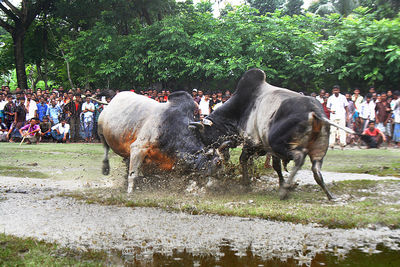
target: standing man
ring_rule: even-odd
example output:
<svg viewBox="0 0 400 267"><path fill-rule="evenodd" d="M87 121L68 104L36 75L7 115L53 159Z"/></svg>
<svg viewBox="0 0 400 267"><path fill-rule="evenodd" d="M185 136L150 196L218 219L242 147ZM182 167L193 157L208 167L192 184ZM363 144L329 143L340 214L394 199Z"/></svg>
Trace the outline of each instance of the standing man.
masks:
<svg viewBox="0 0 400 267"><path fill-rule="evenodd" d="M391 124L387 122L390 118L391 112L390 104L387 101L387 97L386 93L382 93L380 99L380 101L376 103L375 110L376 128L377 128L387 137L386 139L389 146L390 141L391 131Z"/></svg>
<svg viewBox="0 0 400 267"><path fill-rule="evenodd" d="M67 115L69 117L70 131L70 139L74 142L75 142L79 141L80 125L80 116L82 109L81 95L78 93L74 93L76 94L71 97L71 101L65 105L64 110L64 111Z"/></svg>
<svg viewBox="0 0 400 267"><path fill-rule="evenodd" d="M347 110L348 102L346 98L343 94L340 94L340 87L337 85L333 86L332 95L328 98L327 107L330 111L331 115L330 119L344 128L346 125ZM332 150L336 141L336 137L338 137L340 145L342 149L346 144L346 135L344 131L335 127L331 127L331 131L329 139L329 144Z"/></svg>
<svg viewBox="0 0 400 267"><path fill-rule="evenodd" d="M324 89L321 89L318 96L316 96L316 99L322 104L324 103L325 93L326 93Z"/></svg>
<svg viewBox="0 0 400 267"><path fill-rule="evenodd" d="M13 122L15 118L16 105L13 101L12 95L11 94L7 96L7 101L8 101L4 108L5 122L8 129L10 129L11 125Z"/></svg>
<svg viewBox="0 0 400 267"><path fill-rule="evenodd" d="M84 117L84 122L83 120L84 125L85 141L88 142L92 141L92 132L93 128L94 112L95 108L93 103L90 101L89 97L86 97L86 101L82 106L82 110Z"/></svg>
<svg viewBox="0 0 400 267"><path fill-rule="evenodd" d="M394 118L393 140L394 143L397 144L397 147L400 148L400 91L395 91L393 94L392 107Z"/></svg>
<svg viewBox="0 0 400 267"><path fill-rule="evenodd" d="M37 117L37 107L36 100L35 102L32 98L32 95L29 91L26 95L26 99L24 105L25 103L26 115L26 121L27 121L35 117Z"/></svg>
<svg viewBox="0 0 400 267"><path fill-rule="evenodd" d="M38 118L40 122L43 122L44 118L45 117L46 117L47 112L48 108L47 103L46 105L44 97L41 96L39 99L39 103L37 105L37 112Z"/></svg>
<svg viewBox="0 0 400 267"><path fill-rule="evenodd" d="M55 125L59 123L59 119L62 112L61 108L57 105L56 106L56 101L57 100L53 99L51 100L51 104L48 109L46 114L49 118L52 125Z"/></svg>

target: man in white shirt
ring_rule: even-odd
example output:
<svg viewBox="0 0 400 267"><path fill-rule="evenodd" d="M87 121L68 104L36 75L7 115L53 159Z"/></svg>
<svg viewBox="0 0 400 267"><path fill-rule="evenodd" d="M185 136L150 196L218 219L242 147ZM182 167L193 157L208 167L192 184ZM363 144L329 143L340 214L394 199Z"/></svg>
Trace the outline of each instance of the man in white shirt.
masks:
<svg viewBox="0 0 400 267"><path fill-rule="evenodd" d="M55 125L50 129L52 130L51 134L54 139L59 142L66 142L68 137L69 137L70 125L66 123L66 121L67 120L63 119L60 121L62 122Z"/></svg>
<svg viewBox="0 0 400 267"><path fill-rule="evenodd" d="M360 106L360 111L359 115L361 119L362 129L363 132L367 127L370 120L371 122L371 108L370 106L372 94L367 94L366 99Z"/></svg>
<svg viewBox="0 0 400 267"><path fill-rule="evenodd" d="M327 107L331 113L330 119L334 122L344 127L346 126L347 110L348 102L346 98L343 94L340 94L340 87L337 85L335 85L332 91L332 95L328 99L327 103ZM332 149L338 136L340 142L340 146L343 147L346 145L346 135L344 131L335 127L331 127L329 140L329 144Z"/></svg>
<svg viewBox="0 0 400 267"><path fill-rule="evenodd" d="M321 104L321 106L324 102L325 93L326 93L324 89L321 89L318 96L316 96L316 98Z"/></svg>
<svg viewBox="0 0 400 267"><path fill-rule="evenodd" d="M205 94L204 98L201 99L199 104L200 114L201 117L204 117L210 114L210 108L209 95L207 94Z"/></svg>
<svg viewBox="0 0 400 267"><path fill-rule="evenodd" d="M31 93L27 93L26 95L26 99L24 105L25 103L26 115L26 121L30 120L32 118L37 117L37 103L33 100L31 99L32 95Z"/></svg>
<svg viewBox="0 0 400 267"><path fill-rule="evenodd" d="M86 142L90 142L92 139L92 134L94 122L94 112L95 108L94 104L90 101L89 96L91 95L87 95L86 98L86 102L82 104L82 110L84 117L83 125L84 125L85 140Z"/></svg>

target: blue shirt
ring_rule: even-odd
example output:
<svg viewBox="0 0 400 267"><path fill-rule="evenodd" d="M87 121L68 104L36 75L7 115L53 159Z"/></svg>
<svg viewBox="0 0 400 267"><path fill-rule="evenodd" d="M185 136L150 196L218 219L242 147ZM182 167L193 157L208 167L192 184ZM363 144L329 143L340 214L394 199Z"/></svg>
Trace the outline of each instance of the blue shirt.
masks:
<svg viewBox="0 0 400 267"><path fill-rule="evenodd" d="M58 118L62 111L60 107L57 104L54 108L52 105L49 105L46 115L48 115L50 120L52 120L54 124L58 124L59 123L59 119Z"/></svg>
<svg viewBox="0 0 400 267"><path fill-rule="evenodd" d="M38 103L37 106L37 111L38 117L41 122L43 121L43 119L47 114L48 107L47 104L43 103L44 104Z"/></svg>

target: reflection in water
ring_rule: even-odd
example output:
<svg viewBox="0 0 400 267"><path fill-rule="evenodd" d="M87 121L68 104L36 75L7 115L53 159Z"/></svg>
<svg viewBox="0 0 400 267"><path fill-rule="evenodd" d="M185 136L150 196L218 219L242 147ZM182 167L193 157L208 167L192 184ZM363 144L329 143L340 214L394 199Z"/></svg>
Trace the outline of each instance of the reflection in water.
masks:
<svg viewBox="0 0 400 267"><path fill-rule="evenodd" d="M302 266L361 266L365 267L388 266L400 266L400 252L390 249L381 244L377 246L373 253L362 251L358 249L351 250L345 255L340 253L340 248L333 252L329 252L316 254L313 259L299 255L298 257L286 259L274 258L263 259L262 257L254 255L249 247L246 251L239 251L232 249L228 242L220 246L220 251L217 256L206 254L194 253L185 249L175 249L171 252L163 254L159 253L152 253L150 250L142 251L138 248L132 249L127 249L122 252L113 253L112 265L137 266L155 267L162 266L180 266L209 267L213 266L236 267L247 266L251 267L266 266L277 266L281 267Z"/></svg>

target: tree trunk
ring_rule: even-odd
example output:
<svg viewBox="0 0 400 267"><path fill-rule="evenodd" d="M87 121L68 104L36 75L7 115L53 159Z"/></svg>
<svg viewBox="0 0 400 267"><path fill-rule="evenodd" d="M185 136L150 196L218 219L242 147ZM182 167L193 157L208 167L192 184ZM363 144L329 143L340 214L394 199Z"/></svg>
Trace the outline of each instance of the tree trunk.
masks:
<svg viewBox="0 0 400 267"><path fill-rule="evenodd" d="M65 54L63 50L61 48L60 51L66 63L67 71L68 80L69 80L71 87L71 89L75 90L75 86L73 84L70 73L70 68L69 63L66 57L65 58Z"/></svg>
<svg viewBox="0 0 400 267"><path fill-rule="evenodd" d="M17 81L18 85L22 90L27 89L27 79L25 66L24 57L24 52L23 45L25 33L25 31L21 30L17 30L13 32L14 52L16 67Z"/></svg>
<svg viewBox="0 0 400 267"><path fill-rule="evenodd" d="M48 84L48 62L47 58L48 56L48 37L47 30L48 29L44 28L44 38L43 42L44 50L44 72L42 77L44 81L46 90L49 89Z"/></svg>

